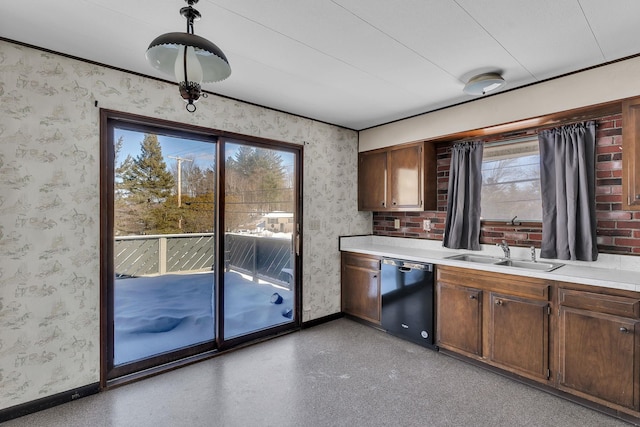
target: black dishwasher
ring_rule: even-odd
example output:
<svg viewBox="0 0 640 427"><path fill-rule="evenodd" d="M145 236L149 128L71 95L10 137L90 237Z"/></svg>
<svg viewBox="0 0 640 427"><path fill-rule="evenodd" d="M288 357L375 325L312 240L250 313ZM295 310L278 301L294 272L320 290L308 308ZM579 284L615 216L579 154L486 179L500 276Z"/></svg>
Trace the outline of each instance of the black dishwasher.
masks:
<svg viewBox="0 0 640 427"><path fill-rule="evenodd" d="M436 349L434 342L434 290L433 265L429 264L395 259L385 258L382 262L381 293L381 325L388 333L429 348Z"/></svg>

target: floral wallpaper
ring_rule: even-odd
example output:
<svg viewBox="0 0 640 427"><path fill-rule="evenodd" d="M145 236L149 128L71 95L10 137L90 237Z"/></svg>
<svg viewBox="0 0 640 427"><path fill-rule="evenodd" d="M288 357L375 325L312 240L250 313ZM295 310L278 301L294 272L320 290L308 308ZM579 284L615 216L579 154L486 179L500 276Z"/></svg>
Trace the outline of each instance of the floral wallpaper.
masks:
<svg viewBox="0 0 640 427"><path fill-rule="evenodd" d="M371 215L357 211L357 132L216 96L201 99L194 115L187 112L175 86L154 80L6 42L0 42L0 410L99 381L99 273L99 108L106 108L304 145L303 321L307 321L340 312L340 277L338 235L371 233Z"/></svg>

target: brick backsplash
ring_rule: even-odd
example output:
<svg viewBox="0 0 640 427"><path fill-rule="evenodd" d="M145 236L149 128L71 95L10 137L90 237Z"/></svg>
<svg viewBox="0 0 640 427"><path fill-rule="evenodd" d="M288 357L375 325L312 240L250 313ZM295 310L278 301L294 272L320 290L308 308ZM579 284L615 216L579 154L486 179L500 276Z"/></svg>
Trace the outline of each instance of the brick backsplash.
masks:
<svg viewBox="0 0 640 427"><path fill-rule="evenodd" d="M599 251L603 253L640 255L640 212L622 211L622 119L621 114L598 118L596 156L596 197L597 239ZM377 235L437 240L442 240L446 215L447 194L451 143L442 143L436 145L437 165L437 210L420 212L373 212L373 234ZM539 248L542 237L542 229L540 224L530 223L519 226L488 224L481 225L481 243L492 244L505 239L511 246L534 246ZM423 231L422 226L424 219L431 220L432 227L431 231ZM394 229L394 219L400 219L400 229Z"/></svg>

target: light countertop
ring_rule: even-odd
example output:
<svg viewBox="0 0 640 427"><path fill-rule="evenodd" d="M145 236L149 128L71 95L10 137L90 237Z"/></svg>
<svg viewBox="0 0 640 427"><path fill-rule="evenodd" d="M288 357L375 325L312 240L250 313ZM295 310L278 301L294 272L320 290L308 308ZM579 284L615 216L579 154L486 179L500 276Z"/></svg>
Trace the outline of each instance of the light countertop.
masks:
<svg viewBox="0 0 640 427"><path fill-rule="evenodd" d="M542 261L549 261L566 265L549 272L447 259L446 257L461 253L469 253L499 257L503 254L501 249L490 245L482 245L482 251L454 250L442 247L442 243L438 241L419 239L396 238L370 235L368 236L348 236L340 237L339 250L344 251L430 263L440 265L446 265L530 277L640 292L640 256L631 256L600 254L598 261L592 262L539 259ZM511 247L511 259L530 259L530 248Z"/></svg>

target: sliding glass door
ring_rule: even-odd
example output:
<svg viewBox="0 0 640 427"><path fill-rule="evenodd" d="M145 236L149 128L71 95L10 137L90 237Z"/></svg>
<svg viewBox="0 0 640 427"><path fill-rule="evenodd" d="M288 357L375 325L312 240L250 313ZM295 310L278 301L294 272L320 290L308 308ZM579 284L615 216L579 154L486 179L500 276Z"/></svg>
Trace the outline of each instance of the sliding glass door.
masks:
<svg viewBox="0 0 640 427"><path fill-rule="evenodd" d="M113 126L113 251L114 279L112 288L113 304L112 367L128 366L135 370L183 355L185 350L200 346L211 348L215 347L215 286L214 265L216 257L215 231L216 155L217 149L215 140L173 135L122 124Z"/></svg>
<svg viewBox="0 0 640 427"><path fill-rule="evenodd" d="M103 384L124 376L200 354L230 347L248 340L293 328L300 323L298 282L299 270L299 213L300 147L263 141L225 138L210 134L208 130L147 119L122 113L103 112L102 184L102 224L103 360Z"/></svg>
<svg viewBox="0 0 640 427"><path fill-rule="evenodd" d="M295 152L274 148L253 145L228 139L224 144L224 269L224 338L229 339L292 322L295 318L296 287L295 282L295 241L297 234L296 183L296 159Z"/></svg>

